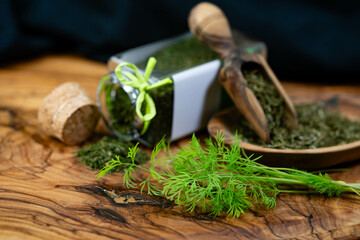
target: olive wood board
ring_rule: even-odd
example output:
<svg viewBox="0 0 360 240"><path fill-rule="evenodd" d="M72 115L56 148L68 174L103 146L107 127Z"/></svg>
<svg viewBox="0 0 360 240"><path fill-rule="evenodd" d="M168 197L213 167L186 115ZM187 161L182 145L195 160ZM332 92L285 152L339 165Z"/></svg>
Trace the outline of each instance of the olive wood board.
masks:
<svg viewBox="0 0 360 240"><path fill-rule="evenodd" d="M96 181L97 171L90 170L75 159L72 154L80 146L67 146L55 139L48 137L41 132L36 121L36 113L43 99L53 88L67 81L77 81L94 97L99 78L106 72L106 65L71 56L47 56L0 69L0 239L61 239L206 239L360 239L360 197L347 193L338 198L328 198L317 194L305 195L280 194L277 200L275 209L271 210L256 208L236 219L221 217L214 218L200 212L190 213L162 198L140 194L137 189L127 190L122 185L122 173L117 173ZM354 161L347 172L331 173L332 179L350 182L360 182L360 164ZM290 89L289 93L297 93L302 90L318 92L321 86L313 86L284 82L285 89ZM335 86L331 89L360 94L360 87ZM186 138L170 145L174 151L188 142L190 138ZM86 144L93 142L104 134L99 127L96 134ZM140 180L146 176L137 171L136 179ZM209 136L204 132L204 138Z"/></svg>
<svg viewBox="0 0 360 240"><path fill-rule="evenodd" d="M267 165L282 167L293 167L301 169L307 169L311 170L328 168L339 164L354 161L360 159L360 140L351 143L328 147L313 149L279 149L264 147L249 143L241 140L240 144L247 154L252 154L256 157L262 156L258 161ZM330 110L336 111L343 116L354 121L360 121L360 97L356 95L344 94L333 94L322 93L318 94L309 94L299 95L292 98L294 103L309 103L320 102L324 103L326 108ZM219 132L223 132L225 139L225 143L229 144L233 142L238 128L238 123L243 117L234 107L230 107L214 115L208 123L208 131L211 136L215 136Z"/></svg>

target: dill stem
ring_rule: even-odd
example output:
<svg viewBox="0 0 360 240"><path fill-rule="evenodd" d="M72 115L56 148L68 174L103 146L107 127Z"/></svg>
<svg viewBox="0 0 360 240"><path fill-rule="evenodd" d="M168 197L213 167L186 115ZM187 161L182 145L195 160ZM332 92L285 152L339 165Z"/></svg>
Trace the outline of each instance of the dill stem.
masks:
<svg viewBox="0 0 360 240"><path fill-rule="evenodd" d="M307 186L307 184L304 180L285 178L277 177L259 176L253 175L242 175L242 177L246 177L247 180L260 181L264 182L269 181L271 181L277 184L290 185L302 185ZM213 174L220 174L222 179L223 178L234 179L239 179L238 175L236 174L229 173L225 174L221 173L216 173L216 172ZM204 178L203 176L204 180L200 180L201 178L202 177L198 177L197 180L201 182L208 179Z"/></svg>
<svg viewBox="0 0 360 240"><path fill-rule="evenodd" d="M258 169L258 171L265 173L272 176L279 176L283 177L287 179L289 178L290 179L300 180L300 181L304 179L304 177L302 176L290 174L282 171L280 170L287 170L289 169L285 169L271 168L264 166L258 165L260 166L251 166L255 169ZM303 172L302 173L303 175Z"/></svg>
<svg viewBox="0 0 360 240"><path fill-rule="evenodd" d="M304 181L293 179L284 178L272 177L261 177L265 180L267 179L274 182L275 183L280 185L284 184L285 185L305 185L306 187L306 183Z"/></svg>
<svg viewBox="0 0 360 240"><path fill-rule="evenodd" d="M343 188L343 192L351 192L355 193L360 196L360 185L359 183L355 183L351 184L341 181L333 181L337 184L342 186Z"/></svg>
<svg viewBox="0 0 360 240"><path fill-rule="evenodd" d="M315 191L311 191L301 190L279 190L279 193L289 193L294 194L292 193L299 194L319 194Z"/></svg>

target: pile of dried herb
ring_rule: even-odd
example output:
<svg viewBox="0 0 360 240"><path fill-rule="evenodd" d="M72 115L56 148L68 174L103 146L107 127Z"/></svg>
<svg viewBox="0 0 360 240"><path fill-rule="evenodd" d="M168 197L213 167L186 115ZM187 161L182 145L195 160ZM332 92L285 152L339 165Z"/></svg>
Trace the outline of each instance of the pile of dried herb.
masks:
<svg viewBox="0 0 360 240"><path fill-rule="evenodd" d="M247 82L248 87L251 89L257 98L263 109L268 122L271 135L273 135L277 128L285 124L283 120L284 110L284 100L280 96L277 91L277 90L267 77L267 76L261 68L257 68L256 65L252 65L248 64L246 69L243 69L242 72Z"/></svg>
<svg viewBox="0 0 360 240"><path fill-rule="evenodd" d="M158 61L157 65L155 69L159 71L167 73L174 72L190 68L204 63L215 59L220 58L218 54L210 49L206 44L198 40L194 37L190 37L190 38L180 41L177 43L161 50L153 54L153 55Z"/></svg>
<svg viewBox="0 0 360 240"><path fill-rule="evenodd" d="M244 141L265 147L283 149L310 149L333 146L352 142L360 139L360 123L348 120L337 113L328 111L322 103L308 104L302 104L295 106L298 117L298 128L295 130L289 130L285 125L283 120L284 108L284 103L277 92L275 88L268 80L260 70L256 69L247 70L243 69L244 76L247 80L248 86L255 94L264 110L269 125L271 142L265 145L255 133L249 123L245 120L241 121L238 126L239 134L241 134Z"/></svg>
<svg viewBox="0 0 360 240"><path fill-rule="evenodd" d="M75 156L78 157L79 161L86 165L91 169L100 169L104 168L109 161L117 156L119 157L119 161L126 163L130 163L131 161L127 156L130 148L133 148L135 145L130 142L125 142L121 140L108 137L104 137L95 143L85 146L81 148L76 152ZM148 156L143 152L139 151L134 160L134 164L142 164L148 160ZM119 165L113 168L110 173L124 170L124 166Z"/></svg>

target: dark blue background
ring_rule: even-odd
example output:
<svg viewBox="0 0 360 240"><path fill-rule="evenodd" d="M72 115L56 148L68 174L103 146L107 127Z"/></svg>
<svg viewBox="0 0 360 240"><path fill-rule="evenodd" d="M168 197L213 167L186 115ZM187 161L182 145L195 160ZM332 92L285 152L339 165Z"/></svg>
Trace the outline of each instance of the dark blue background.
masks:
<svg viewBox="0 0 360 240"><path fill-rule="evenodd" d="M4 64L45 53L64 52L76 53L100 61L106 61L110 55L133 47L188 31L187 22L187 17L190 10L199 1L141 0L119 0L115 1L93 0L64 0L60 1L48 0L0 0L0 62ZM266 43L269 50L269 63L280 78L293 79L303 81L335 82L339 81L358 82L360 70L360 10L355 1L318 1L252 0L224 0L213 2L223 9L233 27Z"/></svg>

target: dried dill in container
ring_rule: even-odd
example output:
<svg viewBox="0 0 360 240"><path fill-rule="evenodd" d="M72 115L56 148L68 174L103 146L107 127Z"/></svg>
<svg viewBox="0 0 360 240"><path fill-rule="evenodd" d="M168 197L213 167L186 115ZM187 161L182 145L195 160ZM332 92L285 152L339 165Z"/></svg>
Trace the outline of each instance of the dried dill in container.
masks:
<svg viewBox="0 0 360 240"><path fill-rule="evenodd" d="M110 73L102 79L98 88L98 106L100 107L103 118L108 127L117 137L123 141L129 141L140 138L141 132L144 126L144 122L136 115L136 100L140 93L138 89L124 84L119 81L115 73ZM152 98L156 106L156 117L152 119L150 129L149 127L142 137L141 135L142 142L148 143L159 141L163 135L169 136L171 132L172 113L173 103L173 84L171 83L160 88L151 90L148 93ZM151 84L156 83L158 79L149 79ZM157 132L152 126L156 126L162 130Z"/></svg>
<svg viewBox="0 0 360 240"><path fill-rule="evenodd" d="M265 113L269 125L270 133L270 142L266 145L260 140L250 125L246 120L239 122L238 131L242 136L242 140L247 142L265 147L281 149L310 149L333 146L352 142L360 139L360 123L351 121L341 116L337 113L331 112L327 110L323 103L301 104L295 106L298 118L298 128L294 130L289 130L285 125L284 120L284 103L273 85L269 81L265 75L258 69L243 69L243 74L247 81L248 87L253 91L260 103Z"/></svg>
<svg viewBox="0 0 360 240"><path fill-rule="evenodd" d="M203 43L199 41L189 33L177 37L160 41L123 52L110 58L109 65L111 72L104 77L99 84L97 96L97 103L107 126L118 138L128 141L135 139L149 146L153 145L166 135L167 140L175 140L206 127L207 122L216 111L230 105L231 101L222 89L217 80L218 71L221 65L218 54L214 52ZM138 115L136 111L136 102L139 95L139 90L121 82L113 71L117 65L126 62L136 65L141 73L146 72L147 61L149 57L155 57L157 62L148 81L150 85L155 84L161 79L169 77L174 82L146 92L154 101L156 108L156 115L147 126L147 130L143 132L145 123ZM261 53L266 55L266 48L263 43L250 40L244 35L238 32L234 32L234 38L238 41L240 49L249 49L253 52ZM146 105L142 105L141 111L146 111Z"/></svg>
<svg viewBox="0 0 360 240"><path fill-rule="evenodd" d="M183 70L188 69L193 67L215 59L219 58L218 54L210 49L207 45L193 37L182 40L178 43L157 52L153 55L158 61L158 63L155 70L159 73L165 74L168 73L174 73ZM144 66L144 63L140 63L140 66Z"/></svg>

